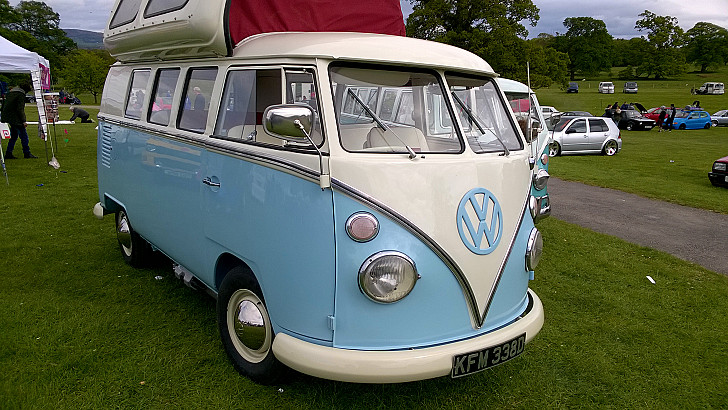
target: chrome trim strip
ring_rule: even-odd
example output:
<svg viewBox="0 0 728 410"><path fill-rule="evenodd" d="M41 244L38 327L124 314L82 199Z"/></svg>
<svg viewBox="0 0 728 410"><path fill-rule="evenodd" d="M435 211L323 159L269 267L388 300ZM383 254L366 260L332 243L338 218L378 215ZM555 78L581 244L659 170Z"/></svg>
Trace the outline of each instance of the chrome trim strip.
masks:
<svg viewBox="0 0 728 410"><path fill-rule="evenodd" d="M110 118L103 116L99 116L99 121L137 130L143 132L159 137L168 139L192 145L196 147L225 155L239 157L267 166L276 167L286 170L288 173L298 175L317 183L320 177L320 171L305 167L299 164L277 156L271 155L266 155L248 150L245 144L239 143L240 147L230 147L226 140L213 138L201 135L197 138L192 138L186 135L162 131L133 123ZM324 156L329 156L325 152ZM311 155L315 155L314 151Z"/></svg>

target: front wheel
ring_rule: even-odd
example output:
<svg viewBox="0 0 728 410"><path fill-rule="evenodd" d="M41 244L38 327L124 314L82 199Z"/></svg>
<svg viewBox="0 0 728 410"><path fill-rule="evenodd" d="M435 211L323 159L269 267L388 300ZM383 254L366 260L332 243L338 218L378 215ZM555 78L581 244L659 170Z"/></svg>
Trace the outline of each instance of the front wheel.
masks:
<svg viewBox="0 0 728 410"><path fill-rule="evenodd" d="M713 127L717 127L718 125L718 121L716 120L712 120L711 123Z"/></svg>
<svg viewBox="0 0 728 410"><path fill-rule="evenodd" d="M238 266L228 273L221 284L217 302L217 320L221 339L226 352L236 370L243 375L260 384L272 384L281 379L287 369L273 354L272 347L274 336L270 318L263 297L260 287L253 274L243 266Z"/></svg>
<svg viewBox="0 0 728 410"><path fill-rule="evenodd" d="M627 123L625 128L626 128L627 131L632 131L634 127L633 121L632 123L631 121Z"/></svg>
<svg viewBox="0 0 728 410"><path fill-rule="evenodd" d="M560 155L561 151L561 149L560 145L556 142L552 142L549 146L549 155L550 157L554 157Z"/></svg>
<svg viewBox="0 0 728 410"><path fill-rule="evenodd" d="M686 129L686 125L684 124L680 124L678 128L680 129L678 130L684 130Z"/></svg>
<svg viewBox="0 0 728 410"><path fill-rule="evenodd" d="M603 149L603 154L607 156L611 156L615 155L618 151L618 145L616 141L614 140L608 140Z"/></svg>
<svg viewBox="0 0 728 410"><path fill-rule="evenodd" d="M140 236L137 232L133 230L125 210L122 210L116 213L116 226L117 238L124 261L131 266L138 268L145 267L150 261L151 255L153 251L150 244Z"/></svg>

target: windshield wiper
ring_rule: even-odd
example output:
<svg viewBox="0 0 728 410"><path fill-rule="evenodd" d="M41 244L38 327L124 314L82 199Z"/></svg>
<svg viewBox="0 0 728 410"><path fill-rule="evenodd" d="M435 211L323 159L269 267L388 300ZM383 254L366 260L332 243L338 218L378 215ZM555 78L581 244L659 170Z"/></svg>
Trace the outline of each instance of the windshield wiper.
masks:
<svg viewBox="0 0 728 410"><path fill-rule="evenodd" d="M407 144L389 127L378 117L370 107L366 104L355 94L351 88L349 88L348 92L362 107L374 120L380 128L384 131L390 131L405 147L409 154L409 158L412 159L416 158L417 155L411 147Z"/></svg>
<svg viewBox="0 0 728 410"><path fill-rule="evenodd" d="M482 134L485 134L485 130L480 122L467 105L458 97L454 91L451 93L454 99L466 113L471 122L475 124ZM501 138L492 130L488 129L489 132L496 138L503 148L505 157L510 155L510 151L505 144Z"/></svg>

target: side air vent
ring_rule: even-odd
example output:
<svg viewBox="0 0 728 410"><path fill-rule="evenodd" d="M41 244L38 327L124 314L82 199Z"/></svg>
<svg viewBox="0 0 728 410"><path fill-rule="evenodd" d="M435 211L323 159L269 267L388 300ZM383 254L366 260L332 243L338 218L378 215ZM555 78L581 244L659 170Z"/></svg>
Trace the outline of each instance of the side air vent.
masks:
<svg viewBox="0 0 728 410"><path fill-rule="evenodd" d="M102 132L100 141L101 147L101 158L100 160L102 165L110 169L111 164L112 140L113 132L111 126L104 124L101 127Z"/></svg>

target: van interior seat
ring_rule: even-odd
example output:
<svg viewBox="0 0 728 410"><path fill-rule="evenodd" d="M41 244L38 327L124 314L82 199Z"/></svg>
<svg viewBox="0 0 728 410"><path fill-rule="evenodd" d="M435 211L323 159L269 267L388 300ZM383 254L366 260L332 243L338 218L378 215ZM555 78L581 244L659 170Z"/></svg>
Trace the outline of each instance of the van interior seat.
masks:
<svg viewBox="0 0 728 410"><path fill-rule="evenodd" d="M368 133L364 148L391 147L404 147L406 144L416 152L422 152L429 151L424 135L417 127L393 127L385 131L378 127L374 127Z"/></svg>

